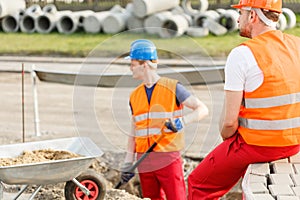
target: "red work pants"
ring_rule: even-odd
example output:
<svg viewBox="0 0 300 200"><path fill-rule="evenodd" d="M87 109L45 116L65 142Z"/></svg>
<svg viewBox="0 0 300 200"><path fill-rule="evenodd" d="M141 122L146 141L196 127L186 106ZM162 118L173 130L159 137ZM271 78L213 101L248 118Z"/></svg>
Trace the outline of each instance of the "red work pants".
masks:
<svg viewBox="0 0 300 200"><path fill-rule="evenodd" d="M186 192L184 179L182 166L182 162L181 157L173 162L169 165L165 167L151 172L139 173L140 180L142 189L143 197L148 198L152 200L186 200Z"/></svg>
<svg viewBox="0 0 300 200"><path fill-rule="evenodd" d="M250 145L246 144L241 135L237 134L223 142L212 151L197 167L190 175L188 179L188 200L217 200L229 191L238 181L244 174L249 164L263 162L267 162L288 157L293 155L299 152L299 145L286 147L265 147Z"/></svg>

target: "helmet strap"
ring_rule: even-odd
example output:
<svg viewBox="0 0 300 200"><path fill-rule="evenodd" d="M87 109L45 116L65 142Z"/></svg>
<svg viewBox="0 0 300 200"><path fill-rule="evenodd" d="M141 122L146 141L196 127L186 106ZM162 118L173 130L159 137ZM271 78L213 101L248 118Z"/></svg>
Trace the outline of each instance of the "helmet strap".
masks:
<svg viewBox="0 0 300 200"><path fill-rule="evenodd" d="M274 28L276 27L277 22L275 22L269 19L265 16L260 8L251 8L257 13L258 17L262 20L261 21L265 22L263 23L266 24L266 25L271 27Z"/></svg>
<svg viewBox="0 0 300 200"><path fill-rule="evenodd" d="M157 69L157 63L153 63L153 62L147 60L146 62L151 68L156 69Z"/></svg>

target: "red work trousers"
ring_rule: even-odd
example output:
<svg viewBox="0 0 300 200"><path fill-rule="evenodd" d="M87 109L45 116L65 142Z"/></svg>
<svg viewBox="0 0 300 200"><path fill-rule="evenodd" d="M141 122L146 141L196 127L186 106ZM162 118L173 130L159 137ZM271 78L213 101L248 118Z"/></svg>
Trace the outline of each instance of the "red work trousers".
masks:
<svg viewBox="0 0 300 200"><path fill-rule="evenodd" d="M169 165L165 167L151 172L139 173L143 196L145 198L149 198L152 200L186 200L186 192L184 179L182 166L182 162L181 157L173 162Z"/></svg>
<svg viewBox="0 0 300 200"><path fill-rule="evenodd" d="M210 153L206 157L188 177L188 200L217 200L229 191L239 180L244 174L249 164L263 162L267 162L288 157L293 155L299 152L299 145L286 147L266 147L250 145L246 144L241 135L237 134L223 142Z"/></svg>

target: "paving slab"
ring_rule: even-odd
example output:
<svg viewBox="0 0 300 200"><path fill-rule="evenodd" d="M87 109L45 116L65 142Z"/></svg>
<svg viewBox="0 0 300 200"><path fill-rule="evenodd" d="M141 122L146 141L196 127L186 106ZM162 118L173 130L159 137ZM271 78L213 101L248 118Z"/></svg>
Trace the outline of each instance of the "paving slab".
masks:
<svg viewBox="0 0 300 200"><path fill-rule="evenodd" d="M270 174L269 177L271 184L276 185L285 185L294 186L294 183L292 179L289 174Z"/></svg>
<svg viewBox="0 0 300 200"><path fill-rule="evenodd" d="M295 155L290 157L290 159L289 157L290 163L299 163L300 165L300 153L299 153Z"/></svg>
<svg viewBox="0 0 300 200"><path fill-rule="evenodd" d="M256 200L275 200L275 199L272 195L268 194L253 194L253 198Z"/></svg>
<svg viewBox="0 0 300 200"><path fill-rule="evenodd" d="M272 166L274 173L281 174L294 174L295 172L292 164L290 163L273 163Z"/></svg>
<svg viewBox="0 0 300 200"><path fill-rule="evenodd" d="M282 195L293 196L294 194L294 193L290 186L288 185L269 185L269 189L271 193L271 195L276 196Z"/></svg>
<svg viewBox="0 0 300 200"><path fill-rule="evenodd" d="M293 181L294 185L296 186L300 186L300 174L291 174L290 176Z"/></svg>

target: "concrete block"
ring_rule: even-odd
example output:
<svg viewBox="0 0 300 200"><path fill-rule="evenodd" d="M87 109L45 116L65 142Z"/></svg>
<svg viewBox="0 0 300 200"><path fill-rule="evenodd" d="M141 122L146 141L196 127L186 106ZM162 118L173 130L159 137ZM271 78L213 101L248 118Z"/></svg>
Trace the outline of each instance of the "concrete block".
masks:
<svg viewBox="0 0 300 200"><path fill-rule="evenodd" d="M300 186L300 174L291 174L290 176L293 181L295 186Z"/></svg>
<svg viewBox="0 0 300 200"><path fill-rule="evenodd" d="M289 163L289 162L288 158L286 158L277 160L271 162L271 164L276 163Z"/></svg>
<svg viewBox="0 0 300 200"><path fill-rule="evenodd" d="M269 189L272 195L275 196L283 195L292 196L294 195L294 193L290 186L288 185L269 185Z"/></svg>
<svg viewBox="0 0 300 200"><path fill-rule="evenodd" d="M263 183L266 187L267 185L267 177L262 175L250 174L249 177L249 183Z"/></svg>
<svg viewBox="0 0 300 200"><path fill-rule="evenodd" d="M285 185L294 186L294 183L289 174L270 174L269 179L270 177L270 181L272 185Z"/></svg>
<svg viewBox="0 0 300 200"><path fill-rule="evenodd" d="M295 174L295 172L292 164L290 163L274 163L273 165L272 163L273 170L275 174Z"/></svg>
<svg viewBox="0 0 300 200"><path fill-rule="evenodd" d="M289 162L292 163L299 163L300 165L300 153L297 154L293 156L289 157Z"/></svg>
<svg viewBox="0 0 300 200"><path fill-rule="evenodd" d="M255 200L275 200L272 195L268 194L254 194L253 196Z"/></svg>
<svg viewBox="0 0 300 200"><path fill-rule="evenodd" d="M300 164L293 164L295 171L296 174L300 174Z"/></svg>
<svg viewBox="0 0 300 200"><path fill-rule="evenodd" d="M299 198L295 196L279 196L278 195L277 200L299 200Z"/></svg>
<svg viewBox="0 0 300 200"><path fill-rule="evenodd" d="M292 189L295 195L296 196L300 197L300 186L295 186L297 187L292 187Z"/></svg>
<svg viewBox="0 0 300 200"><path fill-rule="evenodd" d="M270 170L269 163L254 163L256 164L251 164L250 167L251 171L249 172L252 174L261 175L265 175L270 174Z"/></svg>
<svg viewBox="0 0 300 200"><path fill-rule="evenodd" d="M253 194L269 194L269 191L267 187L262 183L250 183L250 188Z"/></svg>

